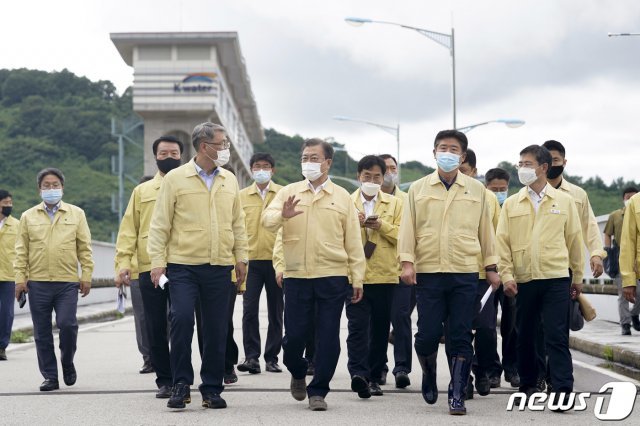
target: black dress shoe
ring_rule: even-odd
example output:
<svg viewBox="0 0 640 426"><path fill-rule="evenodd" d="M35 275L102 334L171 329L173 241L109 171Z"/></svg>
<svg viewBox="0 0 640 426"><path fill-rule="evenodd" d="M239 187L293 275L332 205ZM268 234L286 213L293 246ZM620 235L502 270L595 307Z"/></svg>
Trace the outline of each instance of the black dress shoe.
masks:
<svg viewBox="0 0 640 426"><path fill-rule="evenodd" d="M382 371L381 375L377 383L380 385L386 385L387 381L387 376L388 372L386 371Z"/></svg>
<svg viewBox="0 0 640 426"><path fill-rule="evenodd" d="M637 331L640 331L640 317L637 315L633 315L635 316L631 316L632 324L633 328Z"/></svg>
<svg viewBox="0 0 640 426"><path fill-rule="evenodd" d="M173 386L172 392L167 405L168 408L181 409L185 408L187 404L191 402L190 393L190 386L183 382L179 382Z"/></svg>
<svg viewBox="0 0 640 426"><path fill-rule="evenodd" d="M515 374L512 374L509 381L512 388L519 388L521 384L520 377L518 373L513 373Z"/></svg>
<svg viewBox="0 0 640 426"><path fill-rule="evenodd" d="M168 385L164 385L160 386L156 393L155 397L159 399L166 399L171 397L172 391L172 386Z"/></svg>
<svg viewBox="0 0 640 426"><path fill-rule="evenodd" d="M371 395L376 396L382 396L383 394L383 392L379 384L375 382L371 382L369 386L369 390Z"/></svg>
<svg viewBox="0 0 640 426"><path fill-rule="evenodd" d="M261 373L260 362L256 359L245 359L244 363L238 365L237 367L238 371L243 372L248 372L251 374L257 374Z"/></svg>
<svg viewBox="0 0 640 426"><path fill-rule="evenodd" d="M277 363L278 362L272 361L266 363L266 368L265 368L267 372L277 373L281 373L283 371L282 370Z"/></svg>
<svg viewBox="0 0 640 426"><path fill-rule="evenodd" d="M54 379L46 379L40 386L40 391L47 392L47 391L51 391L59 389L59 384L58 380Z"/></svg>
<svg viewBox="0 0 640 426"><path fill-rule="evenodd" d="M63 366L63 377L64 383L68 386L72 386L76 383L77 377L75 366L72 363L70 366L66 367Z"/></svg>
<svg viewBox="0 0 640 426"><path fill-rule="evenodd" d="M351 378L351 387L352 391L356 392L360 398L367 399L371 397L371 394L368 382L365 378L361 376L356 375Z"/></svg>
<svg viewBox="0 0 640 426"><path fill-rule="evenodd" d="M491 384L489 378L485 376L476 377L475 389L476 388L480 396L485 396L489 394L491 389Z"/></svg>
<svg viewBox="0 0 640 426"><path fill-rule="evenodd" d="M396 389L397 388L403 389L411 385L410 379L407 373L403 371L399 371L399 372L395 374Z"/></svg>
<svg viewBox="0 0 640 426"><path fill-rule="evenodd" d="M631 335L631 328L630 324L623 324L621 327L622 330L621 335Z"/></svg>
<svg viewBox="0 0 640 426"><path fill-rule="evenodd" d="M5 348L0 348L0 361L6 361L7 359L6 352Z"/></svg>
<svg viewBox="0 0 640 426"><path fill-rule="evenodd" d="M155 372L150 362L145 362L138 372L141 374L147 374Z"/></svg>
<svg viewBox="0 0 640 426"><path fill-rule="evenodd" d="M238 382L238 377L235 371L235 369L231 368L233 369L229 372L224 374L223 378L224 384L232 384Z"/></svg>
<svg viewBox="0 0 640 426"><path fill-rule="evenodd" d="M227 408L227 404L225 400L218 394L203 394L202 397L203 398L202 403L202 407L214 409L222 409Z"/></svg>
<svg viewBox="0 0 640 426"><path fill-rule="evenodd" d="M315 374L315 367L313 362L312 361L308 361L307 373L305 374L308 376L314 376Z"/></svg>
<svg viewBox="0 0 640 426"><path fill-rule="evenodd" d="M489 378L491 388L499 388L501 385L501 380L500 376L493 376Z"/></svg>

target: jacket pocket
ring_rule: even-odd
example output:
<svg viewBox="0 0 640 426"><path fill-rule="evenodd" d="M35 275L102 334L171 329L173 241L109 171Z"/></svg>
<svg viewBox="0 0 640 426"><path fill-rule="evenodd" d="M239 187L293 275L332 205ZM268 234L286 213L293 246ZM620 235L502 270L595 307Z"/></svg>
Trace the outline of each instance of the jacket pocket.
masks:
<svg viewBox="0 0 640 426"><path fill-rule="evenodd" d="M478 238L479 237L465 234L458 234L453 236L452 247L453 249L452 258L460 260L462 264L467 265L478 264L478 256L481 252Z"/></svg>
<svg viewBox="0 0 640 426"><path fill-rule="evenodd" d="M526 248L527 247L515 247L512 251L512 256L515 275L525 275L528 271L528 264L530 263L530 259L527 258L528 254Z"/></svg>
<svg viewBox="0 0 640 426"><path fill-rule="evenodd" d="M285 270L290 271L299 271L304 269L304 263L305 249L300 237L294 236L283 238L283 251L285 267Z"/></svg>
<svg viewBox="0 0 640 426"><path fill-rule="evenodd" d="M439 239L435 232L429 231L421 233L416 236L416 245L415 249L416 257L416 262L432 264L436 264L440 262L440 256Z"/></svg>
<svg viewBox="0 0 640 426"><path fill-rule="evenodd" d="M208 242L208 235L203 235L204 229L199 227L186 228L178 230L178 236L177 253L169 253L172 254L177 255L182 257L197 258L207 257L209 253L209 248L206 242ZM205 242L203 245L203 239Z"/></svg>

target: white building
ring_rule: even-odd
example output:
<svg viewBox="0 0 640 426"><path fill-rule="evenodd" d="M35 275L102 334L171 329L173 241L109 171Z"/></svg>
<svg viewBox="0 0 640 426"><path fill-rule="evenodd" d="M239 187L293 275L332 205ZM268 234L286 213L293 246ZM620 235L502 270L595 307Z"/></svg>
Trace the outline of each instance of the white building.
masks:
<svg viewBox="0 0 640 426"><path fill-rule="evenodd" d="M243 57L241 52L237 32L199 32L191 33L179 32L174 33L111 33L111 39L127 65L132 66L134 74L133 95L133 109L144 119L145 175L153 175L157 169L151 148L152 142L160 136L169 134L178 137L185 145L184 161L190 159L194 154L191 142L191 132L196 125L207 120L223 125L227 130L232 145L230 165L234 168L241 186L246 186L250 180L249 160L253 152L253 144L264 143L264 135Z"/></svg>

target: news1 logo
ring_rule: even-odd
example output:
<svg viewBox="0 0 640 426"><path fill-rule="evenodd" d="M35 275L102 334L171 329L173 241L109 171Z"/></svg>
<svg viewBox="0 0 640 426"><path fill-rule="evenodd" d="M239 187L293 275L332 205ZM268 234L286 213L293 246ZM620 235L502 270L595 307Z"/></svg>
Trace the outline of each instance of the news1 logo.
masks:
<svg viewBox="0 0 640 426"><path fill-rule="evenodd" d="M595 401L594 414L597 419L607 421L617 421L624 420L632 413L636 399L637 389L633 383L627 382L609 382L600 389ZM585 411L588 407L587 400L592 397L592 393L572 393L565 399L563 394L553 393L549 394L541 392L532 394L528 399L525 393L518 392L511 395L508 402L506 411L543 411L547 408L551 410L564 410ZM605 403L607 396L603 393L611 391L608 404L605 412Z"/></svg>

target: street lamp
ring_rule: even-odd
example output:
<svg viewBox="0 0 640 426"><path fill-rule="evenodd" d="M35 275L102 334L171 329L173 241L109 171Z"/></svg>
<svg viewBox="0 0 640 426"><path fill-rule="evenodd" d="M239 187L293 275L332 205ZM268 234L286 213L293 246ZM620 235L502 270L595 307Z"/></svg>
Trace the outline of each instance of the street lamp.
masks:
<svg viewBox="0 0 640 426"><path fill-rule="evenodd" d="M353 26L361 26L367 23L372 23L392 25L415 31L449 50L451 58L452 68L452 99L453 121L453 129L457 128L456 113L456 83L455 60L455 37L454 28L451 28L451 33L449 34L437 32L387 21L380 21L363 18L351 17L347 17L344 21Z"/></svg>
<svg viewBox="0 0 640 426"><path fill-rule="evenodd" d="M631 36L640 36L640 33L608 33L608 37L614 37Z"/></svg>
<svg viewBox="0 0 640 426"><path fill-rule="evenodd" d="M463 133L467 133L477 127L493 123L501 123L505 125L510 128L517 128L522 126L525 124L525 120L511 119L497 119L466 126L456 129L457 130Z"/></svg>
<svg viewBox="0 0 640 426"><path fill-rule="evenodd" d="M396 157L398 174L398 181L400 182L401 175L400 158L400 127L399 122L395 127L360 119L352 118L344 116L334 116L333 119L339 121L344 121L360 123L369 125L375 127L388 133L396 137L396 141L397 149Z"/></svg>

